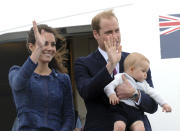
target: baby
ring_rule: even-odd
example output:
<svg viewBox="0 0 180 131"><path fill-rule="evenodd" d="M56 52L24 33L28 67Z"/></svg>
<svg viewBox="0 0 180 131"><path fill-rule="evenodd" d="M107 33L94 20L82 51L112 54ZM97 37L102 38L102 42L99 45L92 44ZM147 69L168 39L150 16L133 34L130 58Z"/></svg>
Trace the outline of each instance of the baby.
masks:
<svg viewBox="0 0 180 131"><path fill-rule="evenodd" d="M107 85L104 89L104 91L108 97L110 102L110 104L117 105L115 104L119 103L119 99L116 94L115 89L118 85L122 84L123 82L122 76L124 75L132 86L136 89L136 93L140 90L144 91L147 94L151 97L162 107L163 111L167 112L171 112L171 108L163 98L151 87L149 85L146 81L147 75L149 68L150 61L143 55L139 53L130 53L126 58L124 62L124 73L120 73L114 76L115 77L113 81ZM132 121L128 124L130 129L134 131L135 129L139 131L145 131L144 124L141 117L141 113L137 113L135 112L140 112L133 99L134 98L129 98L131 99L126 99L120 100L121 107L123 106L123 109L120 109L119 112L125 112L123 111L124 109L127 113L129 117L131 115L133 120L128 120L132 118L131 117L126 118L127 116L122 113L118 114L118 119L116 116L116 121L114 124L114 131L125 131L128 121Z"/></svg>

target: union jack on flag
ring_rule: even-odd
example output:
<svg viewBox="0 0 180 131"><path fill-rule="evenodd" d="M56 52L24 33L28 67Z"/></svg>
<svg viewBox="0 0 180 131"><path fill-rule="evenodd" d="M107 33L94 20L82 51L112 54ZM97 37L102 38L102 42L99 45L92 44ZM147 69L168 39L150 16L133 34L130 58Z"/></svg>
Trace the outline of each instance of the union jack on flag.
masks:
<svg viewBox="0 0 180 131"><path fill-rule="evenodd" d="M180 57L180 14L170 14L172 15L160 16L159 17L160 36L161 52L161 57L162 59L169 58L175 58Z"/></svg>

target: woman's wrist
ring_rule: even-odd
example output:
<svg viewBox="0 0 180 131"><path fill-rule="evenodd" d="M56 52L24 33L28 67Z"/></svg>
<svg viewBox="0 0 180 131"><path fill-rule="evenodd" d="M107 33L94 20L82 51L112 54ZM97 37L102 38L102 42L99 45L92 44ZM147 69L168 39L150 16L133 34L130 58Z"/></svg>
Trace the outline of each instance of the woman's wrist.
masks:
<svg viewBox="0 0 180 131"><path fill-rule="evenodd" d="M42 48L38 47L36 47L34 51L32 53L30 57L32 61L36 64L37 64L39 57L42 51Z"/></svg>

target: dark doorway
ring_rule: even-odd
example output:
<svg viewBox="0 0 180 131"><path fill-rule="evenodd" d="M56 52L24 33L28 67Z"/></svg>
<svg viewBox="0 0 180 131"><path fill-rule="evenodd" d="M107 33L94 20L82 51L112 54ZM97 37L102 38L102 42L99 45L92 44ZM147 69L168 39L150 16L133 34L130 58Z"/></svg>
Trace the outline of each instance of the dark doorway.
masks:
<svg viewBox="0 0 180 131"><path fill-rule="evenodd" d="M24 43L7 43L5 44L0 44L0 58L1 62L0 67L0 117L1 115L0 120L1 125L0 129L2 129L6 131L10 131L12 127L12 125L16 116L16 111L15 106L13 102L13 99L10 87L9 88L8 77L8 73L11 66L17 64L15 65L20 65L24 62L27 57L28 53L27 55L26 47Z"/></svg>

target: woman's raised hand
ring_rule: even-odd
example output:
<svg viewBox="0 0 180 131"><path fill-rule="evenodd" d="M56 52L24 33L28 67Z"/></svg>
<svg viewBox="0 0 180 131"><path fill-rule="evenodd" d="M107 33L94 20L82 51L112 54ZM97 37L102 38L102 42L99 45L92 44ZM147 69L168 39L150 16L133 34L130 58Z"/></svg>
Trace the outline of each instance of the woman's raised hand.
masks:
<svg viewBox="0 0 180 131"><path fill-rule="evenodd" d="M41 33L39 32L36 21L33 21L33 28L36 42L34 43L38 46L36 47L42 48L44 46L45 42L44 32L45 32L42 28Z"/></svg>

